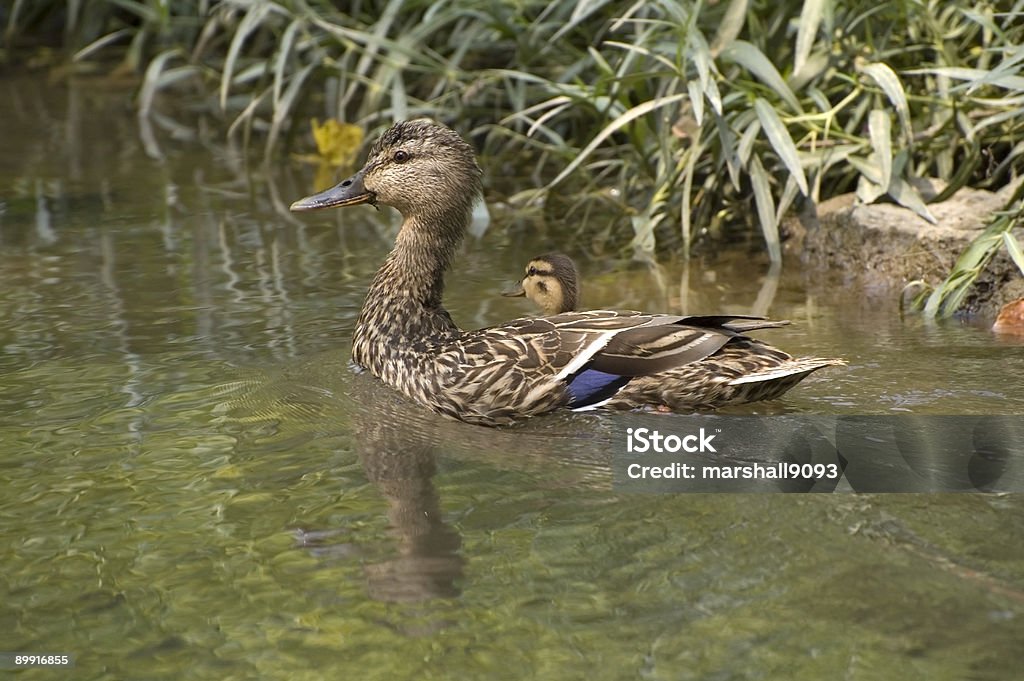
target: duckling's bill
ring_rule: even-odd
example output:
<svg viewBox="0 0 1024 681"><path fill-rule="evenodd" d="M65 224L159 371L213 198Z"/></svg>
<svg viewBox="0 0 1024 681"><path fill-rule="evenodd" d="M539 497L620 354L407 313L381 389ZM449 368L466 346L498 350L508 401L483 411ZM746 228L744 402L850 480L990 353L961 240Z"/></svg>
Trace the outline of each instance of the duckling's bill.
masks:
<svg viewBox="0 0 1024 681"><path fill-rule="evenodd" d="M514 288L506 290L501 292L501 295L505 297L522 297L526 296L526 292L521 282L516 284Z"/></svg>
<svg viewBox="0 0 1024 681"><path fill-rule="evenodd" d="M359 171L356 175L322 192L297 200L290 206L290 210L299 212L367 203L376 206L376 195L365 188L364 181L365 169Z"/></svg>

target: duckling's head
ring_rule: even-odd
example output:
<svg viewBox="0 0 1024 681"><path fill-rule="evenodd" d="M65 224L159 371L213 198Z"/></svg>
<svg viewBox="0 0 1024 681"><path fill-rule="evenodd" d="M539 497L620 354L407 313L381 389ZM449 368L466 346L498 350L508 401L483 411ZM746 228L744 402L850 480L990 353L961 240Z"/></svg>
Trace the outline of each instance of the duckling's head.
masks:
<svg viewBox="0 0 1024 681"><path fill-rule="evenodd" d="M525 296L541 308L545 315L553 315L575 310L578 304L578 274L573 260L564 254L552 253L534 257L526 267L526 274L519 288L502 295L511 296Z"/></svg>
<svg viewBox="0 0 1024 681"><path fill-rule="evenodd" d="M389 205L399 210L405 218L442 217L456 212L460 220L467 220L480 193L482 172L477 162L473 148L452 129L430 120L422 119L396 123L378 138L371 148L365 166L352 177L327 190L294 202L291 206L292 211L305 211L364 203Z"/></svg>

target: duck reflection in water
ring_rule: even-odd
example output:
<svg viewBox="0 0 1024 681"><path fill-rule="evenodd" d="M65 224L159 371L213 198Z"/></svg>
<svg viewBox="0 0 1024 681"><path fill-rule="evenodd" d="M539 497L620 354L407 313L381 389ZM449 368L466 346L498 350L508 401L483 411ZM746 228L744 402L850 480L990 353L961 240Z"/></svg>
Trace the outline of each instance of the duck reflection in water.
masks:
<svg viewBox="0 0 1024 681"><path fill-rule="evenodd" d="M417 411L393 392L385 390L369 375L354 375L347 366L345 357L331 352L269 375L252 376L223 387L233 393L220 407L226 421L266 435L253 444L275 453L308 451L309 443L322 437L348 436L367 478L386 501L389 531L397 546L380 547L357 540L349 527L317 528L307 527L293 531L300 546L326 562L358 560L371 561L384 552L388 558L363 564L370 597L387 602L415 602L459 596L464 563L459 534L443 520L440 499L432 480L436 472L435 441L425 424L415 421ZM341 451L340 463L352 455Z"/></svg>
<svg viewBox="0 0 1024 681"><path fill-rule="evenodd" d="M307 527L294 532L301 547L326 562L362 560L370 597L386 602L409 603L461 596L467 559L462 553L462 539L456 528L444 521L439 493L434 483L439 456L487 471L529 476L542 488L608 489L610 482L609 458L614 426L591 416L568 414L534 422L531 427L508 430L482 429L437 415L387 388L368 373L353 373L339 353L326 353L299 365L223 387L234 394L221 407L228 420L270 437L253 443L279 455L283 450L298 456L312 441L341 437L357 455L366 478L386 501L389 532L396 542L386 547L359 540L348 527ZM347 446L333 465L345 467L352 458ZM310 465L307 454L295 466L306 471Z"/></svg>
<svg viewBox="0 0 1024 681"><path fill-rule="evenodd" d="M388 520L398 543L399 556L365 567L371 596L388 602L406 602L455 597L461 593L457 584L463 573L464 560L460 554L461 538L454 528L444 522L438 493L432 481L437 469L433 442L413 429L405 429L399 414L390 415L386 411L377 411L400 401L392 394L386 394L376 382L357 380L364 388L357 398L358 403L371 406L358 420L356 430L359 456L367 477L379 490L388 503Z"/></svg>
<svg viewBox="0 0 1024 681"><path fill-rule="evenodd" d="M353 442L366 476L386 501L390 533L396 540L398 554L384 560L363 565L370 597L387 602L406 603L458 597L465 559L459 553L462 542L459 533L443 520L440 498L432 480L437 471L434 441L416 423L409 423L408 404L389 391L384 391L368 376L348 376L348 395L356 408L346 416L354 423ZM332 544L348 532L333 530L299 532L300 542L322 556L348 557L355 553L349 545Z"/></svg>

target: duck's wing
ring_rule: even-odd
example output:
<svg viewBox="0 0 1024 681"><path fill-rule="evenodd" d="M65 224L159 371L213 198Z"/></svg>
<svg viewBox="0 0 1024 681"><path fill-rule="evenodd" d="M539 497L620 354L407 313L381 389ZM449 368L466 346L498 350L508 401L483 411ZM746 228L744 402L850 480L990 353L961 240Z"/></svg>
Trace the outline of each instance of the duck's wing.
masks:
<svg viewBox="0 0 1024 681"><path fill-rule="evenodd" d="M658 315L624 311L588 311L567 313L549 317L520 319L486 330L475 340L482 345L489 345L496 356L518 355L517 370L552 376L564 385L570 396L569 407L578 408L597 403L610 397L634 377L651 375L707 358L744 331L781 325L763 318L739 315L695 316Z"/></svg>
<svg viewBox="0 0 1024 681"><path fill-rule="evenodd" d="M649 375L702 359L714 353L732 338L752 330L789 324L749 315L715 315L683 316L621 311L596 311L570 312L548 317L517 319L498 327L482 330L486 337L479 338L479 342L497 341L512 351L531 346L530 359L555 369L561 379L567 377L585 366L623 376Z"/></svg>

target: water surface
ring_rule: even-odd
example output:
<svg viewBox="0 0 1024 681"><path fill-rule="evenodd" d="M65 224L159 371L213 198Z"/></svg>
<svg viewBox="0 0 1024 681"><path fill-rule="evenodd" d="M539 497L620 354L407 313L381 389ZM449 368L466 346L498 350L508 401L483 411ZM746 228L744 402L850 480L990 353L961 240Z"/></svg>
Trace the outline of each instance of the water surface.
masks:
<svg viewBox="0 0 1024 681"><path fill-rule="evenodd" d="M12 78L0 83L6 147L0 157L0 531L0 620L7 650L76 654L75 678L369 678L805 679L1016 678L1024 637L1024 506L1017 495L629 495L611 490L610 461L630 414L553 415L507 431L466 426L427 413L347 367L349 341L363 293L395 230L395 215L362 208L296 220L280 209L310 190L312 170L285 162L269 172L247 164L214 134L182 142L164 128L141 130L121 93L88 82L67 88ZM1024 414L1022 342L994 336L980 326L901 319L894 301L850 288L840 278L805 274L794 260L774 279L760 255L742 249L652 269L589 256L578 246L586 306L685 312L763 313L795 322L763 336L791 353L844 357L850 365L810 379L777 403L745 407L737 413L852 414ZM495 225L480 238L467 241L446 297L455 320L466 326L496 323L529 311L523 301L498 297L532 255L559 247L558 224L519 229L495 206ZM66 678L72 674L36 669L19 678Z"/></svg>

